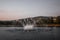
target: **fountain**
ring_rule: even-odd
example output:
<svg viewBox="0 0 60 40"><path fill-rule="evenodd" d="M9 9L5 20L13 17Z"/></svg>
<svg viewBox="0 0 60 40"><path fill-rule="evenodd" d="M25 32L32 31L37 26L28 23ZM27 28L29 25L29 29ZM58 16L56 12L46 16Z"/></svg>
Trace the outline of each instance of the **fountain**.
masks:
<svg viewBox="0 0 60 40"><path fill-rule="evenodd" d="M34 26L32 25L28 25L28 24L24 26L24 30L30 30L34 28Z"/></svg>

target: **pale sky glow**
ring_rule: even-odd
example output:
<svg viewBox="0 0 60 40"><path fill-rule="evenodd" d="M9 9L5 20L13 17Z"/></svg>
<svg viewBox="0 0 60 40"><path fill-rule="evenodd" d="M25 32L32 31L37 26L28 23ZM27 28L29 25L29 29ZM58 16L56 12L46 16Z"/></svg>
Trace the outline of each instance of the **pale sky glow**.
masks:
<svg viewBox="0 0 60 40"><path fill-rule="evenodd" d="M29 17L38 16L60 16L60 0L0 0L0 20L7 20L16 19Z"/></svg>

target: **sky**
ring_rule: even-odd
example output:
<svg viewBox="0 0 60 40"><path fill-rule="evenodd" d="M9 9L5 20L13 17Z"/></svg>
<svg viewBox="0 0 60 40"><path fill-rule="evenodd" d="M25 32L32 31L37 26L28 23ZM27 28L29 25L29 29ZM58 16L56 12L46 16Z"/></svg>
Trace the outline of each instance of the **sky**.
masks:
<svg viewBox="0 0 60 40"><path fill-rule="evenodd" d="M60 16L60 0L0 0L0 20L12 20L24 18L30 17L41 16Z"/></svg>

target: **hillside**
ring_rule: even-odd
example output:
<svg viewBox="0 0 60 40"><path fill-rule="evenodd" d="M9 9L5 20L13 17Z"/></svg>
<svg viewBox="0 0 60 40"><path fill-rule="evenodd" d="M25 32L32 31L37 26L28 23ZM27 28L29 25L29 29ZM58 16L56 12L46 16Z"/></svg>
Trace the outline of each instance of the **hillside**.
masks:
<svg viewBox="0 0 60 40"><path fill-rule="evenodd" d="M13 20L9 21L11 20L7 21L6 20L4 21L0 21L0 27L22 27L28 24L29 25L33 25L38 27L43 26L43 27L48 26L60 26L60 16L54 17L48 16L50 17L44 16L36 16L38 17L33 17L21 19Z"/></svg>

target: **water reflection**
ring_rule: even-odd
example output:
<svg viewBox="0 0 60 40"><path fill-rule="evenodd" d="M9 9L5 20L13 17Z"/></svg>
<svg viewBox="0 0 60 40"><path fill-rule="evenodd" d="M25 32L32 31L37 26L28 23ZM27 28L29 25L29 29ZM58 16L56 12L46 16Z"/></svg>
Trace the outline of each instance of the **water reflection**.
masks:
<svg viewBox="0 0 60 40"><path fill-rule="evenodd" d="M49 40L56 40L58 37L60 28L54 27L50 28L52 27L38 27L40 28L36 27L30 30L24 30L24 28L22 27L1 27L0 30L0 40L17 40L15 39L21 40L25 40L23 39L28 40L46 40L44 39Z"/></svg>

